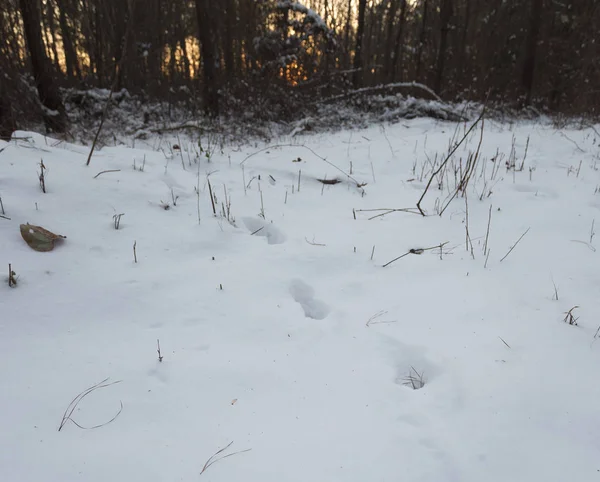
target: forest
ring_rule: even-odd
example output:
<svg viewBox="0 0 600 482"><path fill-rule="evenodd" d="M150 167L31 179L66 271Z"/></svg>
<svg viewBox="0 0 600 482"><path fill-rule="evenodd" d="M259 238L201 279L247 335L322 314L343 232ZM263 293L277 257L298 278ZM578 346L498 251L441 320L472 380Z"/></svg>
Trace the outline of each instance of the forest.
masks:
<svg viewBox="0 0 600 482"><path fill-rule="evenodd" d="M64 105L80 102L82 93L96 88L140 97L144 102L177 105L194 114L206 113L206 118L249 118L276 121L303 117L317 102L350 103L368 109L364 95L410 96L447 102L469 101L512 108L519 112L596 116L600 105L600 2L593 0L308 0L302 2L279 0L1 0L0 13L0 135L8 136L13 130L43 120L48 131L61 132L68 128L69 118Z"/></svg>

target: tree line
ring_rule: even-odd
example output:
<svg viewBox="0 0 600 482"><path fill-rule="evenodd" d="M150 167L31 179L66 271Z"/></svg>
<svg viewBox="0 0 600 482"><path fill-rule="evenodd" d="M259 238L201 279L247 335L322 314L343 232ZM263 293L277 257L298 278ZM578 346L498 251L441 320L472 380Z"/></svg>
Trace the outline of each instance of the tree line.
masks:
<svg viewBox="0 0 600 482"><path fill-rule="evenodd" d="M293 102L326 98L378 86L409 86L410 81L423 85L445 100L495 101L519 107L530 106L567 114L597 114L600 103L600 8L599 0L346 0L53 0L1 0L0 13L0 135L18 126L32 112L40 112L49 130L61 132L66 128L66 116L61 93L66 89L86 89L94 87L140 93L152 99L197 100L211 117L257 105L276 110L279 116L293 115Z"/></svg>

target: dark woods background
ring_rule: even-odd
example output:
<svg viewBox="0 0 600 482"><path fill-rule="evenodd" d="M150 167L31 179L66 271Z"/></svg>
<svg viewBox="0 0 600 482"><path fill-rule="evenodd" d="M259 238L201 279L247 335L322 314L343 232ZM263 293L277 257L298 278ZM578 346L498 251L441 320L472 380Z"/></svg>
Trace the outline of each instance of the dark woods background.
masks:
<svg viewBox="0 0 600 482"><path fill-rule="evenodd" d="M598 0L308 0L302 2L261 0L0 0L0 135L8 135L15 128L42 116L48 129L58 132L66 130L65 99L72 103L82 91L101 88L138 95L150 101L185 104L192 112L200 105L209 116L257 116L277 120L293 118L302 107L320 101L351 98L359 92L393 92L433 99L436 94L446 101L490 101L521 108L529 106L552 113L597 115L600 104L600 4ZM432 90L405 85L414 81Z"/></svg>

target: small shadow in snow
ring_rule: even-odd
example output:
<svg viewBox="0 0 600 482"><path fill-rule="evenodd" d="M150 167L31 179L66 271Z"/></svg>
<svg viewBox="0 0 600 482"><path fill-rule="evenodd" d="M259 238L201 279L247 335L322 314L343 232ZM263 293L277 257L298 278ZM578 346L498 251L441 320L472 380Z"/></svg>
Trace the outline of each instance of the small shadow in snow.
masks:
<svg viewBox="0 0 600 482"><path fill-rule="evenodd" d="M312 319L321 320L328 316L330 310L327 304L319 300L314 297L315 292L313 288L301 280L295 278L290 284L290 293L295 301L299 303L303 309L305 316Z"/></svg>
<svg viewBox="0 0 600 482"><path fill-rule="evenodd" d="M286 237L284 233L273 224L266 221L260 218L244 217L242 220L244 224L251 234L257 236L266 237L268 244L281 244L286 241Z"/></svg>

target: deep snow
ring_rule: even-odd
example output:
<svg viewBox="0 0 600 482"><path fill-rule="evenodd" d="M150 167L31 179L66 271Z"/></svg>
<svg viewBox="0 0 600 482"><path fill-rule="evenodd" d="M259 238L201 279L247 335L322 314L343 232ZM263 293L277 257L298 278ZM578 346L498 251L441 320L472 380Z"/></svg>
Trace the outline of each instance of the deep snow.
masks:
<svg viewBox="0 0 600 482"><path fill-rule="evenodd" d="M469 125L417 119L390 126L279 140L279 144L298 144L262 150L266 144L226 146L207 159L192 138L173 151L177 138L156 138L128 147L104 147L85 168L88 149L27 132L15 132L13 141L0 144L0 195L7 219L0 220L0 354L0 467L4 481L141 481L350 482L383 481L469 482L600 481L600 345L595 338L600 321L600 274L592 223L600 230L600 150L597 129L559 130L538 123L486 124L478 167L468 189L468 219L473 251L465 249L465 200L459 195L440 218L434 211L456 184L450 165L458 167L478 146L480 131L476 128L445 171L441 192L436 178L423 204L429 217L398 211L369 220L378 208L414 208L434 167ZM20 237L19 224L28 222L68 237L50 253L35 253ZM124 406L117 419L98 429L84 430L69 422L58 432L64 410L77 394L106 378L118 383L88 394L71 416L81 426L104 424ZM363 183L364 193L317 156L322 156ZM234 441L221 455L252 449L218 461L200 474L208 458ZM47 194L41 193L36 175L41 158L47 168ZM383 269L382 265L410 250L445 244L443 248L407 255ZM528 150L522 172L506 169L513 145L517 168ZM576 305L577 327L563 322L566 311ZM415 373L424 378L425 386L415 391L407 381ZM18 287L8 288L8 262L18 276ZM490 205L489 257L483 254ZM213 217L206 174L217 200ZM344 182L323 186L316 178L337 178ZM123 213L119 230L114 229L113 215ZM499 262L527 229L531 228L503 261ZM231 223L222 217L229 199ZM158 362L157 339L164 359Z"/></svg>

